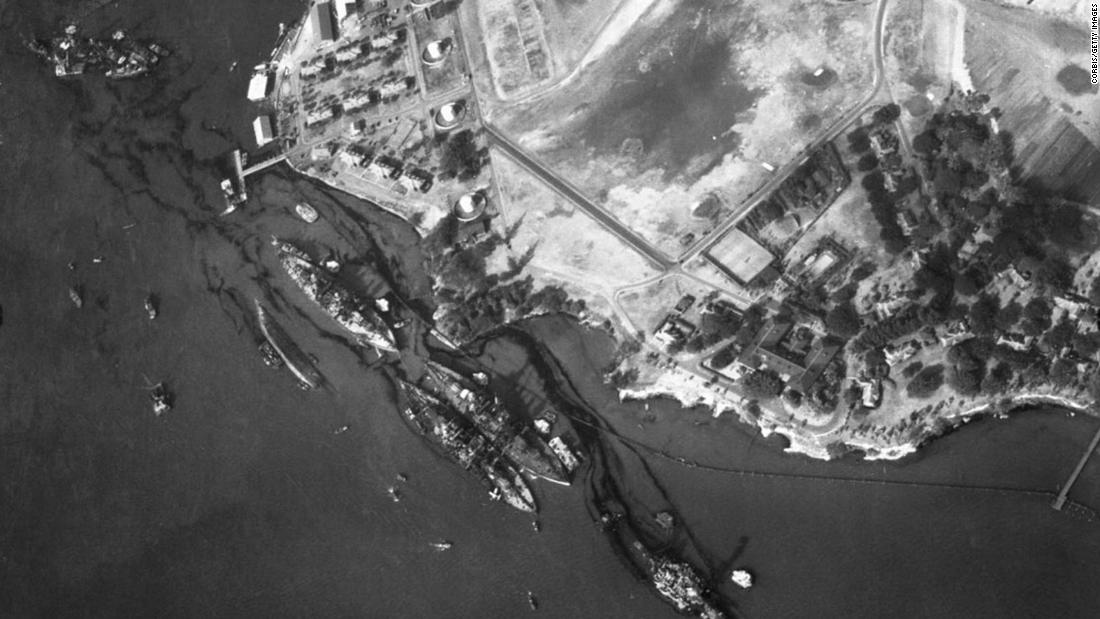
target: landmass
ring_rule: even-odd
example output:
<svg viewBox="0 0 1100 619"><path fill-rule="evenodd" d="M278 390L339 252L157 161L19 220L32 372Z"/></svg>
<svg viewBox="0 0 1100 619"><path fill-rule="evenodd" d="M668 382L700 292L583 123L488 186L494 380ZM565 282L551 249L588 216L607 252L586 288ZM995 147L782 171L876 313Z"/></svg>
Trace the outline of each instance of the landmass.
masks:
<svg viewBox="0 0 1100 619"><path fill-rule="evenodd" d="M625 0L610 3L521 0L385 2L314 2L301 22L288 28L269 62L257 67L249 97L258 103L256 159L285 158L295 169L369 200L414 224L424 237L433 283L434 327L457 345L535 315L564 312L615 337L621 350L606 373L624 398L672 397L785 436L793 450L815 457L899 458L969 418L1044 403L1091 413L1100 394L1096 209L1100 188L1100 98L1088 75L1088 33L1080 3L1046 2L1016 8L979 0L734 3Z"/></svg>

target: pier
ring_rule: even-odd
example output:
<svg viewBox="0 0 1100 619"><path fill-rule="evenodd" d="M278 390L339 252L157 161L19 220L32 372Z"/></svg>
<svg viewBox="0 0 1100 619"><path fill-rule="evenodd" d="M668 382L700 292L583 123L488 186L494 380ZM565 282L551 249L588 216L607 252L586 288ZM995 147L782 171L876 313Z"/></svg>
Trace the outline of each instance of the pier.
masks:
<svg viewBox="0 0 1100 619"><path fill-rule="evenodd" d="M242 184L245 177L261 171L269 167L284 161L288 158L288 153L285 152L259 162L254 163L248 167L240 171L240 176ZM235 159L239 164L239 155Z"/></svg>
<svg viewBox="0 0 1100 619"><path fill-rule="evenodd" d="M1087 449L1077 464L1066 483L1063 486L1051 504L1054 509L1061 511L1066 504L1069 491L1077 479L1100 442L1100 430L1099 428L1091 441Z"/></svg>

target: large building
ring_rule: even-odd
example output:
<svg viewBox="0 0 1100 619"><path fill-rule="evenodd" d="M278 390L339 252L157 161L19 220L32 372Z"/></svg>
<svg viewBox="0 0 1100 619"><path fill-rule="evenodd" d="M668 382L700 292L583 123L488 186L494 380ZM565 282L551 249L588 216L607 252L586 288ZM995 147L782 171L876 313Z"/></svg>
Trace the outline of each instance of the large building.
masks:
<svg viewBox="0 0 1100 619"><path fill-rule="evenodd" d="M748 284L758 277L776 259L770 252L741 230L735 228L725 235L706 252L707 257L719 268L742 284Z"/></svg>
<svg viewBox="0 0 1100 619"><path fill-rule="evenodd" d="M257 145L261 147L274 140L274 133L271 122L271 117L267 115L261 115L256 118L253 123Z"/></svg>
<svg viewBox="0 0 1100 619"><path fill-rule="evenodd" d="M332 5L330 2L320 2L312 7L310 14L310 21L314 34L319 41L334 41L336 37L335 27L333 18Z"/></svg>
<svg viewBox="0 0 1100 619"><path fill-rule="evenodd" d="M250 81L248 89L248 100L255 102L261 101L266 98L270 87L271 77L271 73L267 71L256 71L253 75Z"/></svg>

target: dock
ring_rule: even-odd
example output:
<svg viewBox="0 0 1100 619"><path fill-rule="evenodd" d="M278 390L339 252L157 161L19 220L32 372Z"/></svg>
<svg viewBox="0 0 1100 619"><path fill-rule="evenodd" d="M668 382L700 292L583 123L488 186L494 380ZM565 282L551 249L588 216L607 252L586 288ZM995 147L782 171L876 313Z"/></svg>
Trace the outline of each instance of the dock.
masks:
<svg viewBox="0 0 1100 619"><path fill-rule="evenodd" d="M1061 511L1066 504L1069 491L1083 470L1092 454L1100 443L1100 428L1098 428L1087 449L1080 459L1067 481L1062 487L1057 495L1050 505L1055 509Z"/></svg>

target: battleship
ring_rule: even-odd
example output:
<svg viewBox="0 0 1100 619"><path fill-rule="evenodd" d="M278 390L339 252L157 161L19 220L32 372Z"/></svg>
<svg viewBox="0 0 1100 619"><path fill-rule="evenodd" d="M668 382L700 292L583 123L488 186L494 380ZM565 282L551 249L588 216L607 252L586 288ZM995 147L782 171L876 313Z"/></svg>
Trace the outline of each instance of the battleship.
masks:
<svg viewBox="0 0 1100 619"><path fill-rule="evenodd" d="M309 358L298 347L280 325L271 318L258 299L254 299L260 329L266 341L279 357L299 380L303 388L308 389L316 388L321 384L322 380L320 375ZM267 360L265 355L265 362L275 368L274 363Z"/></svg>
<svg viewBox="0 0 1100 619"><path fill-rule="evenodd" d="M29 49L53 64L56 76L63 77L81 75L90 70L102 71L107 78L116 79L135 77L146 73L159 63L160 59L170 53L157 43L144 43L131 39L121 30L116 31L109 40L78 37L76 25L68 25L63 35L47 39L36 39L27 43Z"/></svg>
<svg viewBox="0 0 1100 619"><path fill-rule="evenodd" d="M452 407L432 393L406 381L399 381L409 404L403 410L403 414L413 428L466 470L477 476L482 483L487 486L491 497L505 502L516 509L527 512L537 511L534 496L519 472L505 460L501 458L489 441Z"/></svg>
<svg viewBox="0 0 1100 619"><path fill-rule="evenodd" d="M358 302L357 297L332 279L326 270L311 260L307 254L291 244L274 238L273 243L278 250L281 263L290 277L310 299L319 305L326 313L364 345L371 346L379 350L395 352L397 348L394 336L389 327L373 309Z"/></svg>
<svg viewBox="0 0 1100 619"><path fill-rule="evenodd" d="M518 467L531 474L558 484L569 485L569 473L552 448L528 424L516 422L497 397L484 387L439 364L429 361L427 365L428 376L435 386L435 390L476 427L501 453Z"/></svg>

